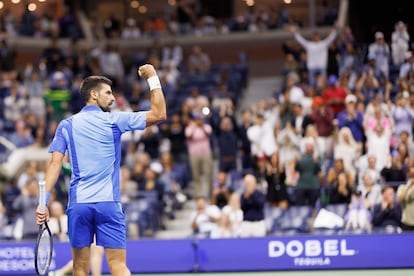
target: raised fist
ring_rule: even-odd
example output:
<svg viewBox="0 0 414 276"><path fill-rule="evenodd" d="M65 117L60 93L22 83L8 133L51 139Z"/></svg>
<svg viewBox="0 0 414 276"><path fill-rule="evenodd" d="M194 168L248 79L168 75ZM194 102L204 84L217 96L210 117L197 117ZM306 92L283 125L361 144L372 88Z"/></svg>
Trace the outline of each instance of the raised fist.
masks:
<svg viewBox="0 0 414 276"><path fill-rule="evenodd" d="M148 64L147 64L140 66L138 69L138 74L139 76L144 78L147 79L153 76L156 76L156 71L153 66L154 65Z"/></svg>

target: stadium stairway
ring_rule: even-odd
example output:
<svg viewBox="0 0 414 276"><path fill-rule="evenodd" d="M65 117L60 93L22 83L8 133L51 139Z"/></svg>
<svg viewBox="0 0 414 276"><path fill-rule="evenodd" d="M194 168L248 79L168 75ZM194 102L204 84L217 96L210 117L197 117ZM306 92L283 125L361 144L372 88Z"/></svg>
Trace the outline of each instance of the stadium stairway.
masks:
<svg viewBox="0 0 414 276"><path fill-rule="evenodd" d="M166 227L165 230L158 230L154 235L154 239L174 239L187 238L192 234L191 227L191 214L195 209L195 204L194 200L188 200L183 204L182 209L174 211L175 218L173 219L166 218L164 222ZM236 113L238 113L245 108L250 106L255 103L257 103L261 100L270 98L276 92L280 90L282 82L282 78L278 76L273 77L251 77L244 93L244 97L239 102L239 108ZM216 160L214 170L216 173L218 164Z"/></svg>

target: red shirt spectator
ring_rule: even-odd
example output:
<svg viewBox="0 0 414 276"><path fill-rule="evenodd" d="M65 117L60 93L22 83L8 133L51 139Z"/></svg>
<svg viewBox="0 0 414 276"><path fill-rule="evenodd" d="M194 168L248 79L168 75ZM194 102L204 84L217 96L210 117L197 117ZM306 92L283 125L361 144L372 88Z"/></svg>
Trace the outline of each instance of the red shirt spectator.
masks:
<svg viewBox="0 0 414 276"><path fill-rule="evenodd" d="M335 116L339 113L343 111L345 108L345 99L347 95L347 91L344 87L337 85L337 78L335 75L331 75L328 80L328 87L323 91L322 96L324 100L325 103L333 109Z"/></svg>

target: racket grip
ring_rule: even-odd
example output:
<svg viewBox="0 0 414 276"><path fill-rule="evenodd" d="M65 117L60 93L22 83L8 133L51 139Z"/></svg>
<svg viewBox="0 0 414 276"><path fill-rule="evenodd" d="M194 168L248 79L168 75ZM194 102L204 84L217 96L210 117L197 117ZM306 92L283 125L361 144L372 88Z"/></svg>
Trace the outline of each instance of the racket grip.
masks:
<svg viewBox="0 0 414 276"><path fill-rule="evenodd" d="M44 180L40 180L42 181L39 181L39 202L40 210L41 212L45 212L46 204L46 192L45 188L46 182Z"/></svg>

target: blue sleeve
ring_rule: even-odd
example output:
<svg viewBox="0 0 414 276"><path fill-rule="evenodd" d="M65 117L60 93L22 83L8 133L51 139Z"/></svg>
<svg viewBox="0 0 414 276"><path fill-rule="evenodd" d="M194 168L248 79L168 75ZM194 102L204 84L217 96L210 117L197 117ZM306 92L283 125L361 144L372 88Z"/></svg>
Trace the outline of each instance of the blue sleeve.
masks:
<svg viewBox="0 0 414 276"><path fill-rule="evenodd" d="M67 143L64 137L65 127L67 124L67 122L65 120L60 122L56 130L55 135L51 144L49 148L49 153L55 152L59 152L65 154L67 147Z"/></svg>
<svg viewBox="0 0 414 276"><path fill-rule="evenodd" d="M116 124L121 131L123 133L127 131L136 130L144 130L146 127L146 112L115 112L111 114L114 123Z"/></svg>
<svg viewBox="0 0 414 276"><path fill-rule="evenodd" d="M341 128L347 125L347 118L346 113L342 112L337 115L338 124L338 128Z"/></svg>

